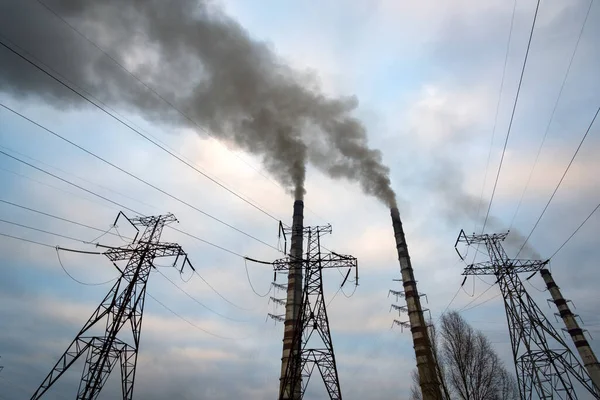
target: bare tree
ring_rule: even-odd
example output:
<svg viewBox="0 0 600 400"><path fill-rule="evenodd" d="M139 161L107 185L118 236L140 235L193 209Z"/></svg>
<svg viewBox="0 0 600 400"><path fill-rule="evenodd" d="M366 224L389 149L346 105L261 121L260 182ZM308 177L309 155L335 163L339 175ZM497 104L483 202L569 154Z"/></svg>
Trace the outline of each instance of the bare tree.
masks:
<svg viewBox="0 0 600 400"><path fill-rule="evenodd" d="M477 331L471 326L456 312L452 312L442 315L439 338L435 328L431 329L432 348L439 367L439 376L447 399L478 400L518 400L518 391L515 380L504 366L492 346L489 340L481 331ZM413 372L413 384L411 388L411 400L421 400L418 382L418 375Z"/></svg>
<svg viewBox="0 0 600 400"><path fill-rule="evenodd" d="M420 388L420 384L418 372L415 368L411 374L412 382L411 389L410 400L422 400L422 394Z"/></svg>
<svg viewBox="0 0 600 400"><path fill-rule="evenodd" d="M432 320L429 320L429 336L434 359L436 363L437 369L437 373L438 379L442 387L444 399L449 400L451 399L450 395L450 391L447 384L446 377L446 369L444 364L441 360L439 349L439 343L437 330Z"/></svg>

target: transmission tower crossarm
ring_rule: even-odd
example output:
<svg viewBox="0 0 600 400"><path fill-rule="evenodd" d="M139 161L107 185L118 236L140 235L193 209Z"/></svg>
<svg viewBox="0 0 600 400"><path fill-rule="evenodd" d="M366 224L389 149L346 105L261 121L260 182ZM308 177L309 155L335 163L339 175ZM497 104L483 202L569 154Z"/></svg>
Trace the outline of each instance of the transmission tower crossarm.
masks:
<svg viewBox="0 0 600 400"><path fill-rule="evenodd" d="M502 265L503 270L511 270L512 273L523 273L536 272L542 269L549 261L515 259L506 262L506 265ZM478 263L472 264L465 268L463 275L495 275L495 271L498 265L496 261L486 261Z"/></svg>

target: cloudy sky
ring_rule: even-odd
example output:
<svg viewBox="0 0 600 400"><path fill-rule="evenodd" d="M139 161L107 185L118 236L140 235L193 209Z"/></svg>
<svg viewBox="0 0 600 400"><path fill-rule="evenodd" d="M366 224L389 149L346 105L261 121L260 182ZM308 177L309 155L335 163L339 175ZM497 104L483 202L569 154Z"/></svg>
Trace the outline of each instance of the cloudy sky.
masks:
<svg viewBox="0 0 600 400"><path fill-rule="evenodd" d="M245 264L240 254L267 261L279 258L278 221L290 224L293 200L289 185L264 154L243 143L245 130L231 136L219 134L220 124L236 111L222 111L219 87L208 89L203 109L192 109L186 98L224 65L208 66L187 57L189 48L218 48L223 36L212 37L209 46L192 37L185 46L174 41L172 55L157 44L154 28L138 21L134 3L147 10L161 2L115 2L81 11L69 1L22 1L0 1L0 41L84 93L125 123L88 103L4 47L0 48L0 220L0 233L36 241L47 246L1 237L0 330L0 399L29 398L107 292L118 272L104 256L60 252L60 262L77 282L64 273L53 245L95 251L86 241L119 246L134 232L123 223L98 239L125 206L127 215L174 213L181 222L175 227L197 238L166 228L162 240L181 243L200 276L175 271L162 259L149 281L135 391L137 398L275 399L278 386L283 326L267 318L267 313L284 314L268 297L285 297L283 292L269 291L274 274L268 265ZM460 310L474 326L485 331L510 368L510 348L502 301L491 277L469 278L461 290L463 266L453 247L459 230L480 231L504 146L536 5L536 1L389 1L337 0L300 2L223 0L197 7L198 18L209 17L240 30L257 43L281 76L327 99L357 98L359 104L344 111L365 124L370 148L381 150L401 211L420 292L425 293L434 321L447 307ZM540 5L524 77L486 231L512 231L505 249L514 257L550 197L600 105L600 6L599 2L544 0ZM410 334L390 327L394 319L408 319L389 312L388 290L401 288L388 208L351 179L333 179L313 162L306 171L306 225L333 224L333 234L323 239L328 248L359 258L360 286L346 285L338 292L343 276L334 270L325 273L325 290L342 391L346 399L408 397L414 360ZM600 197L599 125L593 126L522 256L549 258L596 206ZM600 275L597 268L599 221L595 214L550 263L555 279L593 337L592 346L600 352L597 285ZM47 399L73 398L83 365L78 362L48 393ZM525 285L550 320L559 328L538 275ZM162 190L156 190L60 139L56 133ZM99 398L114 398L120 389L116 370ZM163 32L178 32L171 15L153 14ZM141 137L138 132L168 147L194 170ZM315 378L307 394L321 399L323 384ZM96 230L48 217L24 207L76 221ZM11 222L71 237L80 241L34 231ZM193 114L192 123L171 107ZM544 144L532 171L543 136Z"/></svg>

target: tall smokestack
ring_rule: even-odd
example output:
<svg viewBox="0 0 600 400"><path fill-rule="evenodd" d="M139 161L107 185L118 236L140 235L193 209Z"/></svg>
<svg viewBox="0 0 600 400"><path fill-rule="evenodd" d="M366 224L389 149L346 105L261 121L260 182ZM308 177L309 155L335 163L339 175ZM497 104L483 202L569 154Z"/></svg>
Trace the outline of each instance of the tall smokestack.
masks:
<svg viewBox="0 0 600 400"><path fill-rule="evenodd" d="M577 322L574 315L571 311L559 288L556 284L549 270L541 268L540 273L542 276L563 321L567 330L571 337L589 375L596 388L600 389L600 364Z"/></svg>
<svg viewBox="0 0 600 400"><path fill-rule="evenodd" d="M409 255L405 237L399 212L396 207L391 207L391 214L396 244L407 305L408 313L416 358L420 386L423 400L439 400L443 399L440 382L438 378L437 369L428 332L428 328L425 320Z"/></svg>
<svg viewBox="0 0 600 400"><path fill-rule="evenodd" d="M293 340L296 334L296 329L299 329L298 318L302 305L303 283L303 212L304 204L302 200L295 200L294 205L291 242L289 258L290 258L290 267L288 275L288 282L285 320L280 385L280 399L300 399L301 391L300 379L288 379L286 384L290 387L284 387L284 379L290 360L300 360L296 357L292 357L293 353L298 354L302 344L299 342L293 345ZM299 375L301 372L301 367L294 369ZM291 388L293 382L297 382L296 388Z"/></svg>

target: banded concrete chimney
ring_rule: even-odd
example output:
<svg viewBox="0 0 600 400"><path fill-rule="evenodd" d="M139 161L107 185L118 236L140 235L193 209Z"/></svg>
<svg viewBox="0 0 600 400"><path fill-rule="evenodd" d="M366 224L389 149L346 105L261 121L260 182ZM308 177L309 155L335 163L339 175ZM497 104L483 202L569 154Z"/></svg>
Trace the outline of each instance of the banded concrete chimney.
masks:
<svg viewBox="0 0 600 400"><path fill-rule="evenodd" d="M571 337L587 371L592 381L598 390L600 390L600 364L577 322L574 315L571 311L559 288L556 284L549 270L541 268L540 273L542 276L563 321L567 330Z"/></svg>
<svg viewBox="0 0 600 400"><path fill-rule="evenodd" d="M279 399L299 400L301 396L301 376L294 380L298 383L295 388L291 387L292 383L290 379L287 383L288 387L284 387L284 379L292 351L296 354L300 353L301 346L300 342L296 343L292 350L294 336L299 328L298 319L302 304L303 284L303 211L304 205L302 200L295 200L294 205L291 244L289 257L291 261L288 276L286 311L284 326L284 332L280 386L280 392ZM301 375L301 369L299 365L295 370Z"/></svg>
<svg viewBox="0 0 600 400"><path fill-rule="evenodd" d="M437 371L438 371L432 349L427 326L422 309L415 279L412 267L400 216L398 209L394 207L390 209L396 244L407 305L408 313L416 358L420 386L423 400L443 400L441 386L438 377Z"/></svg>

